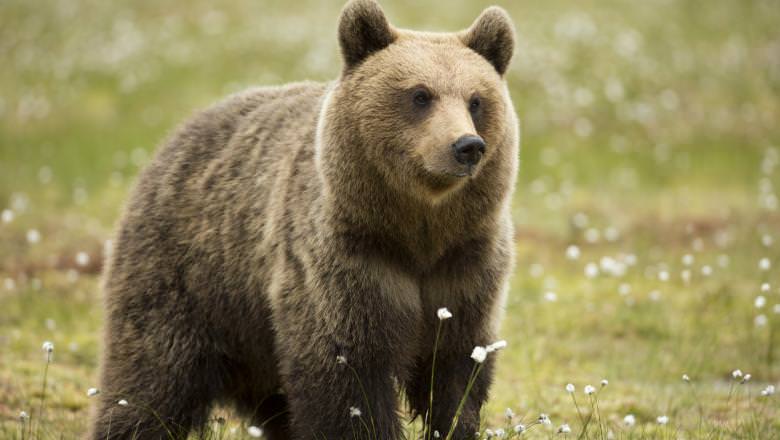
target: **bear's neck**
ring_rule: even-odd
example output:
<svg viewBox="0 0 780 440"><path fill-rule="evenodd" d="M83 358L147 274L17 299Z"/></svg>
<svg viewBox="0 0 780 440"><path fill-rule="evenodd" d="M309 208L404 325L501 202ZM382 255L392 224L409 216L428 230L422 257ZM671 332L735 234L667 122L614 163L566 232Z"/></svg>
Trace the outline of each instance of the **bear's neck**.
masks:
<svg viewBox="0 0 780 440"><path fill-rule="evenodd" d="M382 253L381 257L396 260L399 264L417 270L422 270L432 265L450 249L487 235L492 226L498 221L505 191L501 182L494 182L494 175L488 162L482 173L445 198L436 202L410 194L404 194L387 182L380 172L367 161L342 161L337 173L320 173L329 182L323 182L324 225L337 235L347 238L358 252Z"/></svg>

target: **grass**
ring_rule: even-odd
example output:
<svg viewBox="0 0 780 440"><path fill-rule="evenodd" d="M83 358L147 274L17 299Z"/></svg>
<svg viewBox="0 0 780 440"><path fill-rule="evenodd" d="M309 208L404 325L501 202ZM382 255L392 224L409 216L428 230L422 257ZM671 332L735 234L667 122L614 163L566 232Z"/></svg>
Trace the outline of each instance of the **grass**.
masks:
<svg viewBox="0 0 780 440"><path fill-rule="evenodd" d="M780 11L772 1L651 2L550 0L545 2L502 2L517 22L519 46L507 79L523 126L521 169L513 209L517 232L517 263L501 334L510 344L499 355L496 381L484 413L486 429L510 431L516 424L535 425L524 437L551 437L566 422L576 438L724 438L780 438L778 395L762 398L760 390L779 381L780 297L780 148L780 32ZM109 238L133 178L164 134L193 111L247 85L334 79L340 67L334 34L340 1L193 2L8 0L0 6L0 206L14 217L0 226L0 438L20 438L19 411L27 411L41 439L78 438L86 430L89 405L86 390L95 385L102 321L99 275L104 241ZM435 2L385 1L390 20L405 27L448 31L466 27L488 2L440 5ZM246 436L246 427L226 409L218 409L210 436ZM56 345L42 393L45 358L39 347L47 339ZM731 376L736 368L753 376L744 385ZM565 257L571 244L579 248L577 260ZM598 276L585 276L589 262L599 268ZM536 423L540 413L549 415L551 426ZM40 241L29 243L29 230L38 230ZM598 389L593 396L582 393L588 383ZM503 414L508 406L515 414L510 424ZM86 252L90 261L78 263L77 253ZM771 263L767 271L758 266L764 257ZM419 422L409 432L422 433ZM42 418L37 410L45 395ZM574 396L564 389L574 383ZM633 414L633 427L623 420Z"/></svg>

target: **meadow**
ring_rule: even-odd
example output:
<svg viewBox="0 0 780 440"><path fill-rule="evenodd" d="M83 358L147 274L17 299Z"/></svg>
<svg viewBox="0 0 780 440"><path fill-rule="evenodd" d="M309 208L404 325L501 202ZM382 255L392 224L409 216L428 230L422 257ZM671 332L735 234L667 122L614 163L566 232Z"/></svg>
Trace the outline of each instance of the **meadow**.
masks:
<svg viewBox="0 0 780 440"><path fill-rule="evenodd" d="M485 411L482 437L659 438L780 439L780 403L773 387L780 385L780 24L780 8L775 0L711 1L548 0L544 2L498 1L515 19L519 44L507 79L522 126L521 165L513 206L518 260L500 334L509 344L499 352L496 379ZM104 250L137 173L169 131L193 112L229 93L254 85L335 78L341 70L335 31L341 1L185 1L6 0L0 3L0 262L0 438L17 439L32 425L35 439L77 439L87 430L90 401L87 389L96 386L102 322L100 275ZM448 31L466 28L489 2L382 1L390 20L399 27ZM249 438L247 426L226 408L218 408L208 437ZM41 347L45 340L54 345L49 364ZM539 423L540 413L548 416L550 424ZM420 423L409 425L410 438Z"/></svg>

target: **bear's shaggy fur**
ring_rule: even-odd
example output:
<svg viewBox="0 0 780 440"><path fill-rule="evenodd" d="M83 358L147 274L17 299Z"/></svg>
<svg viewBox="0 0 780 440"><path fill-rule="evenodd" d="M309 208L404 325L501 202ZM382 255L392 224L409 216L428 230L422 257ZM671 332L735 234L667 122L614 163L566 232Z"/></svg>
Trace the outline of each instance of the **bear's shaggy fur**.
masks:
<svg viewBox="0 0 780 440"><path fill-rule="evenodd" d="M455 317L445 322L437 356L433 408L430 412L433 428L446 434L474 363L469 354L474 346L493 343L513 254L509 201L514 186L518 152L517 121L503 77L513 53L513 27L504 10L486 9L468 30L452 34L422 33L393 28L373 0L354 0L342 12L338 34L345 67L339 79L329 84L305 83L250 90L231 97L194 117L172 136L141 176L123 217L105 279L107 318L100 393L91 438L180 438L203 425L213 404L228 403L260 425L269 439L341 439L367 436L383 440L401 437L397 393L403 389L414 414L428 414L430 368L439 307L448 307ZM489 357L465 405L454 438L472 438L491 380L493 359ZM474 160L463 162L455 156L456 142L467 135L484 139L484 151L470 150ZM360 407L365 425L350 416L350 407Z"/></svg>

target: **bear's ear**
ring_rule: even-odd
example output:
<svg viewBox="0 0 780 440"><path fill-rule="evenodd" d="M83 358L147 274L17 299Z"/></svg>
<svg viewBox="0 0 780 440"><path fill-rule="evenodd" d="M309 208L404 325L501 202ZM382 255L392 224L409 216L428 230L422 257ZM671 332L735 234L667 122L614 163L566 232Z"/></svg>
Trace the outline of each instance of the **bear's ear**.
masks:
<svg viewBox="0 0 780 440"><path fill-rule="evenodd" d="M397 36L396 32L388 22L380 6L374 0L352 0L344 8L341 14L338 31L339 41L345 64L345 70L350 69L358 64L371 54L385 48L395 40Z"/></svg>
<svg viewBox="0 0 780 440"><path fill-rule="evenodd" d="M514 48L514 29L511 19L505 10L493 5L482 12L469 29L460 33L459 37L464 44L479 54L492 64L497 72L503 76L508 67L512 57Z"/></svg>

